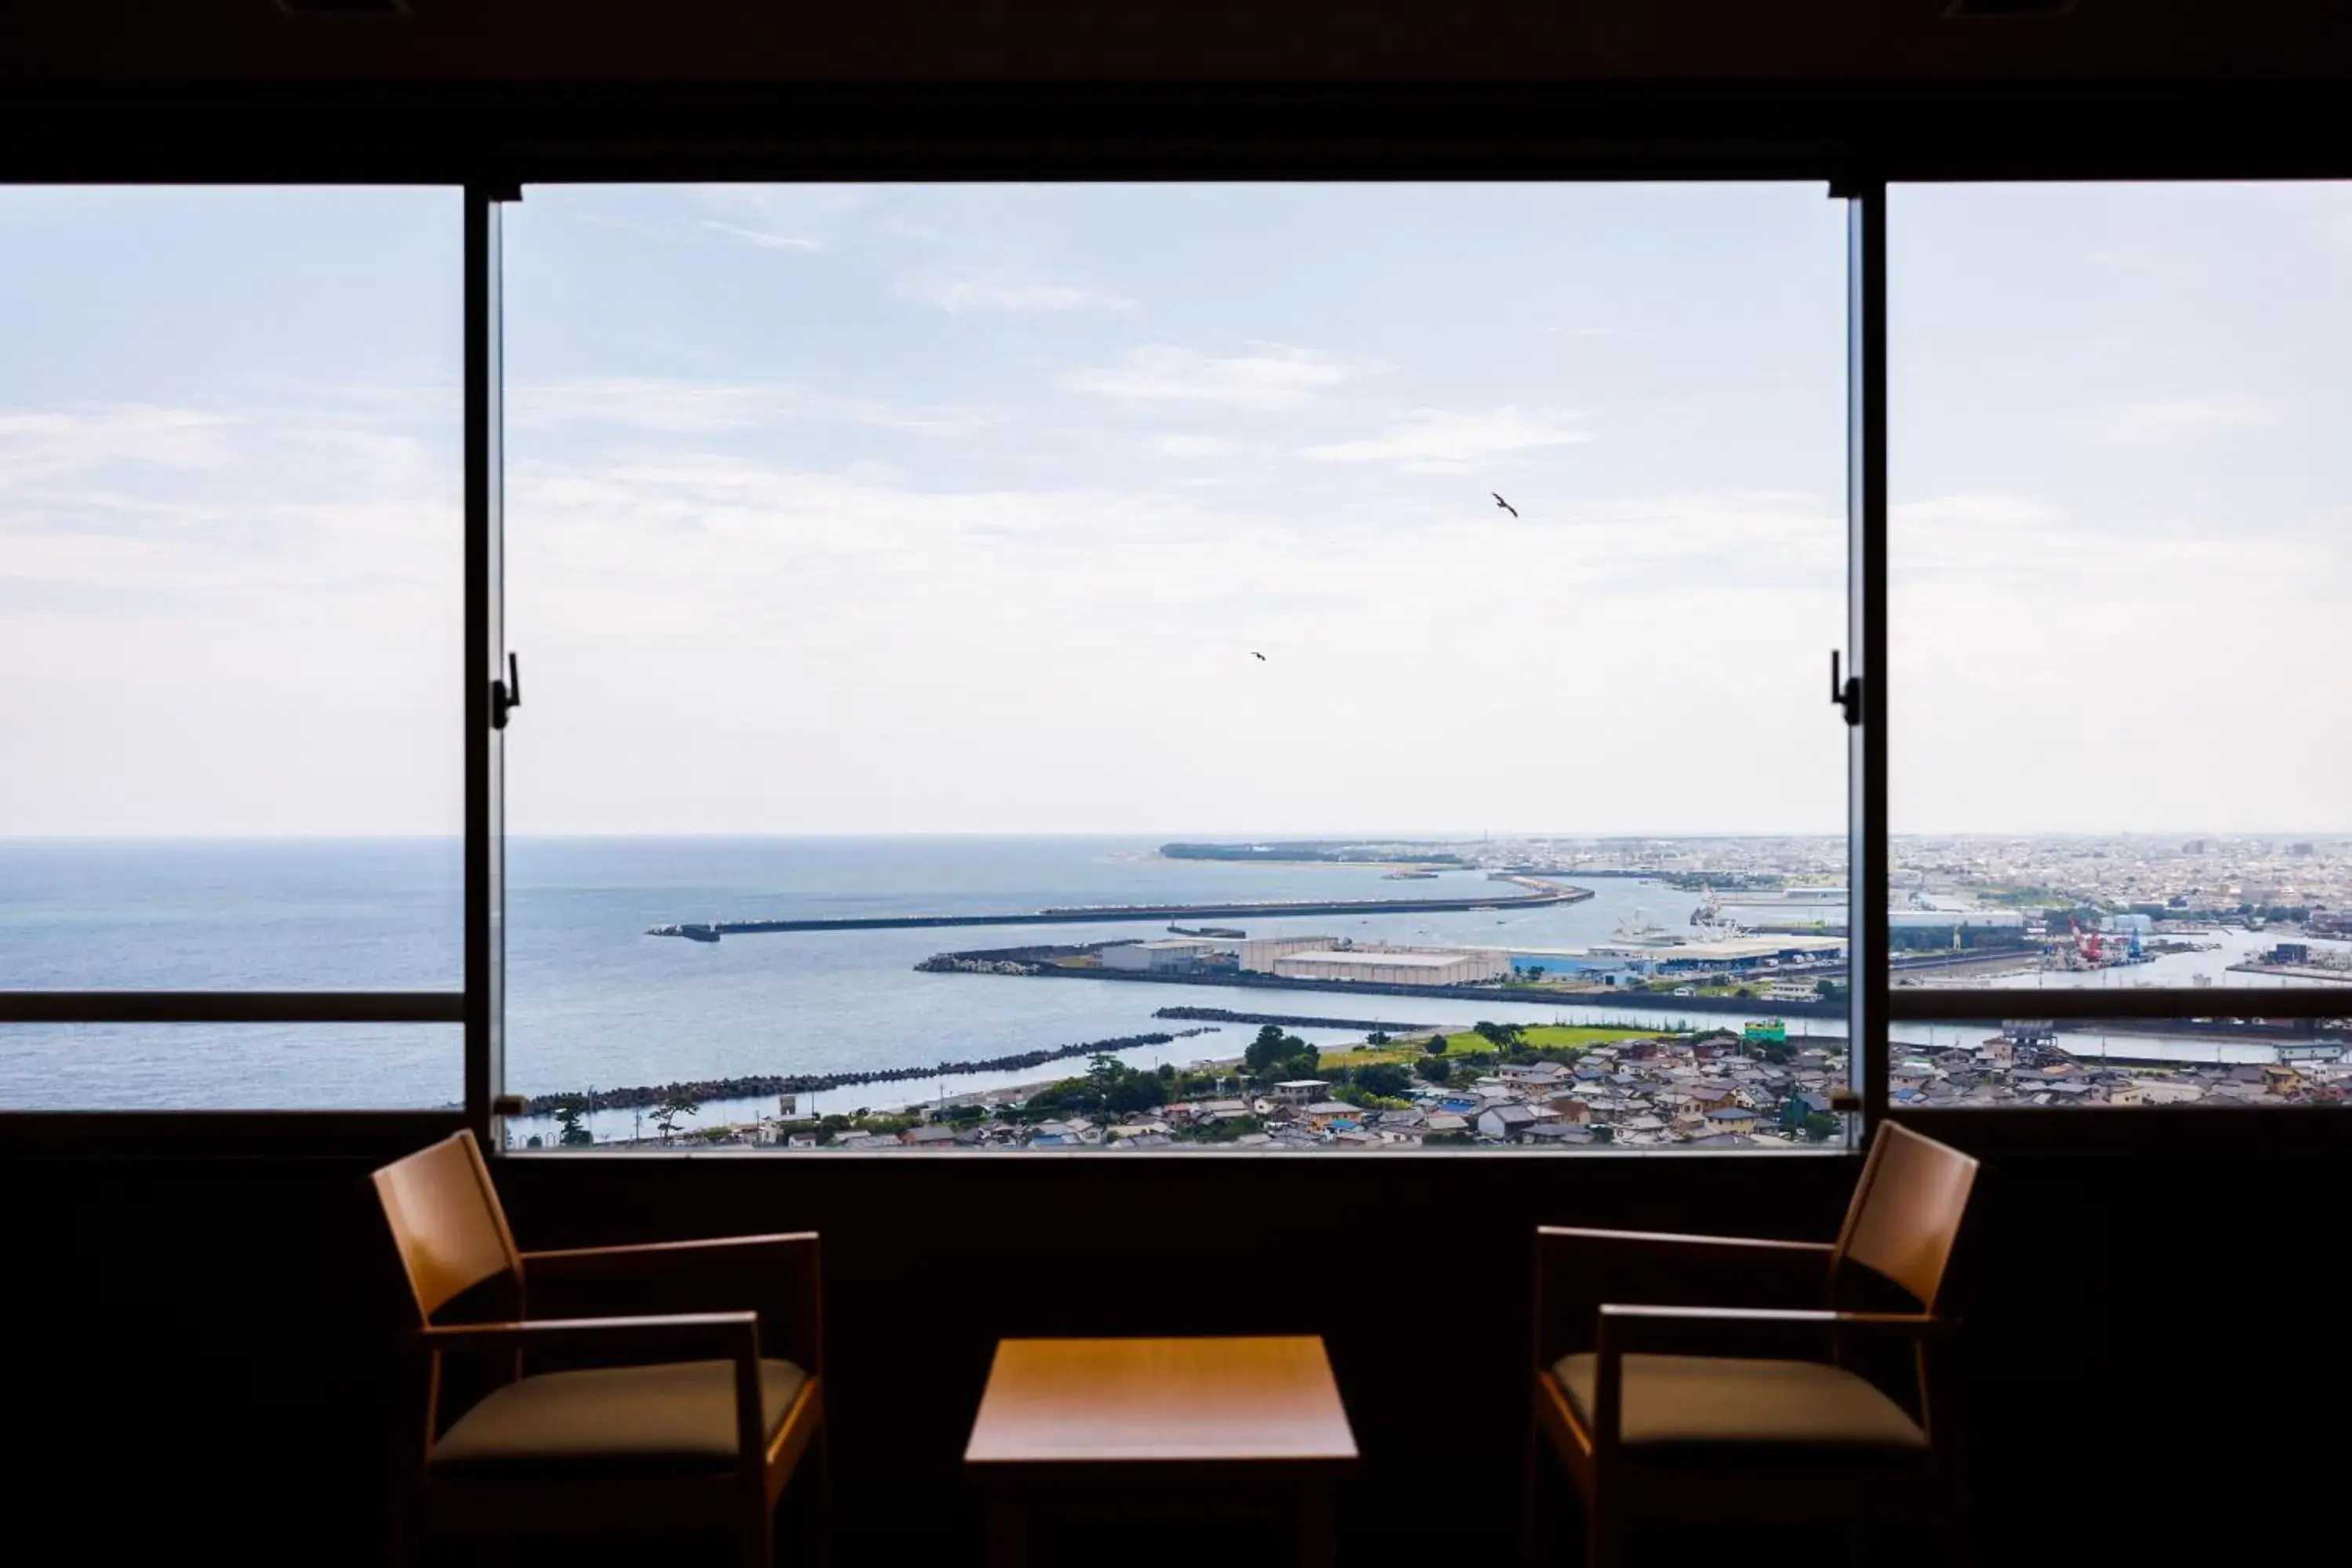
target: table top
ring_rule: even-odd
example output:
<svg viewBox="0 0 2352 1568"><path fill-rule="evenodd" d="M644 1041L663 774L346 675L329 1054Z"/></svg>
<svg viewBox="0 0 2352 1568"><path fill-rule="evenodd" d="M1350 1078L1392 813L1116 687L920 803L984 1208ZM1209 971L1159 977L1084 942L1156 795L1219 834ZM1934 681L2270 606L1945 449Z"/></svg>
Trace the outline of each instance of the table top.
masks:
<svg viewBox="0 0 2352 1568"><path fill-rule="evenodd" d="M1321 1338L1301 1337L1001 1340L965 1456L967 1465L1235 1463L1278 1461L1352 1462L1357 1450Z"/></svg>

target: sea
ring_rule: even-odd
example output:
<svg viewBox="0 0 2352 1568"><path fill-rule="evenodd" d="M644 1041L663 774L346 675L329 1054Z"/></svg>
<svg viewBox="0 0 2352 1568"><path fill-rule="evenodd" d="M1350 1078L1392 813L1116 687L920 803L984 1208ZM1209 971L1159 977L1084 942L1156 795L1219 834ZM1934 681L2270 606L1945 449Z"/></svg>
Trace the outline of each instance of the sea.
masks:
<svg viewBox="0 0 2352 1568"><path fill-rule="evenodd" d="M1476 871L1397 882L1378 867L1166 859L1156 837L515 837L507 844L507 1088L528 1096L725 1078L913 1068L1201 1026L1152 1016L1167 1005L1466 1027L1475 1021L1628 1023L1662 1027L1740 1021L1674 1009L1429 998L918 972L914 965L938 952L1156 936L1165 921L733 935L713 944L648 935L651 926L692 921L1013 911L1086 905L1512 895ZM453 839L0 841L0 989L432 990L461 985L461 848ZM450 1106L461 1099L462 1052L457 1026L0 1025L0 1109L393 1109ZM1257 935L1326 934L1366 941L1562 949L1605 940L1624 921L1686 928L1698 899L1650 878L1590 878L1591 900L1521 910L1209 919ZM802 1096L799 1110L818 1112L908 1106L1082 1070L1082 1060L1021 1071L919 1078ZM1118 1053L1139 1068L1234 1058L1255 1027L1227 1023L1207 1032ZM610 1109L591 1119L599 1140L641 1135L640 1112ZM705 1106L703 1121L774 1112L767 1100ZM1362 1027L1294 1030L1326 1048L1361 1039ZM1790 1033L1843 1034L1843 1019L1789 1019ZM2184 1059L2225 1059L2252 1047L2202 1047ZM549 1130L526 1118L510 1128L518 1141ZM2218 973L2238 949L2198 960Z"/></svg>

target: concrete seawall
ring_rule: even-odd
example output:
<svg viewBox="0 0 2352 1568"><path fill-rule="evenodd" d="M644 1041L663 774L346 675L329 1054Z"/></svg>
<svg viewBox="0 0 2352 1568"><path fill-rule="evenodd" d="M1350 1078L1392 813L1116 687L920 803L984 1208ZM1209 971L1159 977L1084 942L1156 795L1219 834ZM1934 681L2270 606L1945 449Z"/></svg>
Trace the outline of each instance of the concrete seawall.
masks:
<svg viewBox="0 0 2352 1568"><path fill-rule="evenodd" d="M1076 907L1007 913L788 919L678 923L652 927L647 934L713 942L724 935L1018 925L1059 925L1222 917L1268 918L1307 916L1423 913L1532 908L1582 901L1595 896L1591 889L1512 879L1516 886L1533 890L1501 896Z"/></svg>
<svg viewBox="0 0 2352 1568"><path fill-rule="evenodd" d="M1843 1017L1849 1009L1844 1002L1769 1002L1756 998L1670 995L1605 991L1567 995L1493 985L1423 985L1289 977L1247 971L1199 973L1128 971L1065 965L1014 955L1042 953L1045 950L1010 949L979 952L938 954L919 967L962 958L1017 964L1023 977L1056 977L1157 984L1182 984L1361 995L1392 995L1462 1001L1488 1001L1534 1006L1590 1006L1626 1010L1800 1017Z"/></svg>

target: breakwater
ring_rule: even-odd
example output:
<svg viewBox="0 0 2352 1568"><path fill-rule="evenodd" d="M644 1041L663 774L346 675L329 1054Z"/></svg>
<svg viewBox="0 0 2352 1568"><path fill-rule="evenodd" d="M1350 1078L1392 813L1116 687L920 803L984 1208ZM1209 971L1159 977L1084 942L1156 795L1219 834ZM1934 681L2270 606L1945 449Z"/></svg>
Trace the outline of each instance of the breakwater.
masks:
<svg viewBox="0 0 2352 1568"><path fill-rule="evenodd" d="M1437 1026L1396 1021L1335 1018L1307 1016L1229 1011L1224 1009L1181 1006L1164 1006L1154 1011L1153 1017L1171 1020L1208 1021L1247 1025L1349 1029L1391 1033L1414 1033L1431 1030Z"/></svg>
<svg viewBox="0 0 2352 1568"><path fill-rule="evenodd" d="M725 935L992 926L1070 924L1211 917L1272 918L1301 916L1430 913L1540 907L1581 901L1594 896L1591 889L1516 878L1506 879L1523 890L1511 895L1361 900L1244 901L1226 903L1080 906L1013 912L761 920L670 923L649 928L647 934L712 943Z"/></svg>
<svg viewBox="0 0 2352 1568"><path fill-rule="evenodd" d="M1748 1016L1843 1017L1849 1012L1845 1002L1768 1002L1756 998L1669 994L1612 990L1566 994L1521 986L1469 984L1454 985L1398 984L1280 976L1253 971L1145 972L1057 962L1087 954L1089 947L1062 946L938 953L913 966L919 972L986 973L1163 984L1184 984L1361 995L1395 995L1449 1000L1507 1002L1534 1006L1573 1006L1684 1013L1740 1014Z"/></svg>
<svg viewBox="0 0 2352 1568"><path fill-rule="evenodd" d="M845 1088L981 1073L1026 1070L1056 1061L1142 1047L1167 1046L1180 1039L1215 1031L1202 1027L1167 1033L1149 1033L1042 1048L989 1058L946 1061L933 1065L823 1074L755 1075L530 1096L525 1102L525 1115L546 1116L574 1103L586 1110L653 1108L677 1096L700 1102L751 1099L787 1094L810 1094Z"/></svg>

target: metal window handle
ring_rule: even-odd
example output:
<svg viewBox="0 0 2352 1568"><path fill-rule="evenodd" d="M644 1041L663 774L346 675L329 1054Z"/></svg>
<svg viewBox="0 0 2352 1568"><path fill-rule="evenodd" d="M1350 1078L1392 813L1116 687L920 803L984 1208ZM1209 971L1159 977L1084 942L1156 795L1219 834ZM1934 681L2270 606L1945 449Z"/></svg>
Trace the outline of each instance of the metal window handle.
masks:
<svg viewBox="0 0 2352 1568"><path fill-rule="evenodd" d="M1862 683L1860 676L1849 677L1841 681L1841 656L1837 649L1831 652L1832 703L1843 708L1844 721L1850 726L1858 726L1862 721Z"/></svg>
<svg viewBox="0 0 2352 1568"><path fill-rule="evenodd" d="M519 660L511 650L508 655L508 679L502 681L494 679L491 684L490 705L490 721L494 729L504 729L512 710L521 705L519 673Z"/></svg>

